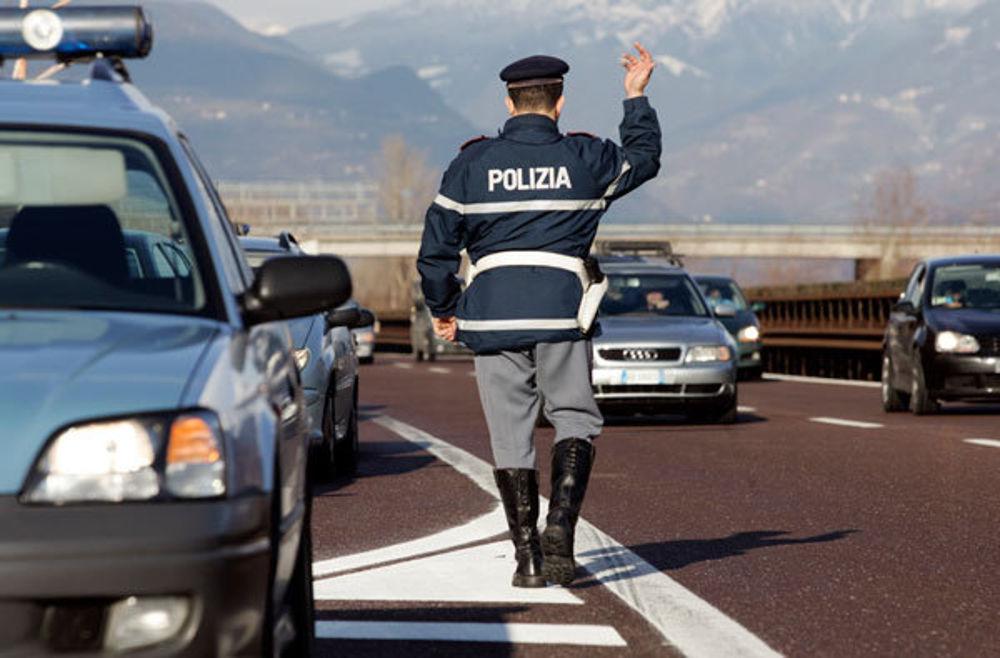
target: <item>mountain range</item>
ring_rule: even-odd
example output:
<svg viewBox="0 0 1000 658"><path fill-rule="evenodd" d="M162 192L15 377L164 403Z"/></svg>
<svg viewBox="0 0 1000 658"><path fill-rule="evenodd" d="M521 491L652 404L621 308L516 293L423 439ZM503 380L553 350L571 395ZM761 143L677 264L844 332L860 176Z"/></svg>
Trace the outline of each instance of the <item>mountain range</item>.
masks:
<svg viewBox="0 0 1000 658"><path fill-rule="evenodd" d="M433 166L443 168L462 142L475 134L493 134L505 119L498 70L514 59L532 53L557 54L571 63L563 128L616 136L622 92L618 56L637 38L647 45L660 64L649 92L663 124L666 150L661 176L615 207L612 218L623 221L659 221L666 219L792 221L849 221L865 211L875 180L883 170L909 168L919 182L921 195L948 218L1000 217L997 150L1000 145L1000 67L1000 0L552 0L548 2L471 0L421 0L335 22L308 26L277 38L252 32L213 6L195 2L155 0L147 4L158 35L151 59L129 65L139 85L174 115L194 139L218 178L247 180L359 179L372 176L373 158L385 136L398 133L426 153Z"/></svg>

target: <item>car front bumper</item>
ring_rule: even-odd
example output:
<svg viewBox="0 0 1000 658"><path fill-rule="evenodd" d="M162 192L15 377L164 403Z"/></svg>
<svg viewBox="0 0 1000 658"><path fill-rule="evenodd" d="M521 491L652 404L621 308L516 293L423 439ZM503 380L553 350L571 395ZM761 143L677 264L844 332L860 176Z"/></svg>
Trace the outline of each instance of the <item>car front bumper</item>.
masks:
<svg viewBox="0 0 1000 658"><path fill-rule="evenodd" d="M56 507L23 506L13 497L0 498L0 606L0 656L110 656L102 647L109 606L128 597L184 596L190 602L187 622L174 638L149 648L128 652L133 657L250 655L258 652L270 570L270 506L263 495L234 500L198 503L109 504Z"/></svg>
<svg viewBox="0 0 1000 658"><path fill-rule="evenodd" d="M592 381L595 397L600 403L631 403L649 401L664 403L706 402L732 396L736 391L735 370L731 362L697 365L658 365L650 364L622 366L595 365L592 374Z"/></svg>
<svg viewBox="0 0 1000 658"><path fill-rule="evenodd" d="M924 368L928 389L932 397L944 400L957 401L982 401L993 402L1000 401L1000 357L988 357L938 354L930 358L929 363L925 363Z"/></svg>
<svg viewBox="0 0 1000 658"><path fill-rule="evenodd" d="M738 352L739 356L738 367L741 369L759 369L762 365L762 359L763 343L758 342L746 343L742 342L738 344Z"/></svg>

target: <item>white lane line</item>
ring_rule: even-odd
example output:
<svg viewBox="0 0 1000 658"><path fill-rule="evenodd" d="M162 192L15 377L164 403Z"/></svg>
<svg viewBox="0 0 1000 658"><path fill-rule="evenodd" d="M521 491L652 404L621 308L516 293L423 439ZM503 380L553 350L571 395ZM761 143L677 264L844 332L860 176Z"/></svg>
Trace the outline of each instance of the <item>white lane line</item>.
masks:
<svg viewBox="0 0 1000 658"><path fill-rule="evenodd" d="M1000 440L989 439L975 438L968 439L964 439L964 442L967 443L979 446L988 447L1000 448Z"/></svg>
<svg viewBox="0 0 1000 658"><path fill-rule="evenodd" d="M582 605L583 601L567 589L558 587L534 588L516 588L511 586L511 576L515 560L511 542L505 540L345 574L314 582L314 598L319 601L389 601L506 604L549 604Z"/></svg>
<svg viewBox="0 0 1000 658"><path fill-rule="evenodd" d="M450 374L451 372L450 368L438 367L430 367L427 371L438 374Z"/></svg>
<svg viewBox="0 0 1000 658"><path fill-rule="evenodd" d="M766 380L777 381L802 383L821 384L870 388L880 388L881 384L877 382L828 378L788 375L769 373L765 373L761 377Z"/></svg>
<svg viewBox="0 0 1000 658"><path fill-rule="evenodd" d="M870 422L860 421L830 417L814 417L809 420L818 423L847 427L862 429L876 429L883 428L884 424Z"/></svg>
<svg viewBox="0 0 1000 658"><path fill-rule="evenodd" d="M486 643L625 647L627 642L611 626L516 623L428 622L319 621L316 625L316 634L318 638L335 639L479 642Z"/></svg>
<svg viewBox="0 0 1000 658"><path fill-rule="evenodd" d="M411 558L448 549L459 545L468 544L488 539L506 531L506 522L502 505L498 505L493 511L463 525L415 540L367 551L314 562L313 567L313 576L318 579L338 573Z"/></svg>
<svg viewBox="0 0 1000 658"><path fill-rule="evenodd" d="M409 370L413 368L413 364L406 362L394 362L392 366L399 368Z"/></svg>
<svg viewBox="0 0 1000 658"><path fill-rule="evenodd" d="M737 411L741 413L755 413L757 410L757 408L750 406L744 406L740 405L742 406L738 406Z"/></svg>
<svg viewBox="0 0 1000 658"><path fill-rule="evenodd" d="M730 658L774 657L780 655L744 627L651 565L636 554L581 518L577 528L577 550L583 567L592 573L596 580L643 617L662 634L665 639L684 655L694 658ZM483 460L441 439L410 425L387 416L379 416L374 421L401 437L417 444L467 477L494 498L498 498L490 465Z"/></svg>

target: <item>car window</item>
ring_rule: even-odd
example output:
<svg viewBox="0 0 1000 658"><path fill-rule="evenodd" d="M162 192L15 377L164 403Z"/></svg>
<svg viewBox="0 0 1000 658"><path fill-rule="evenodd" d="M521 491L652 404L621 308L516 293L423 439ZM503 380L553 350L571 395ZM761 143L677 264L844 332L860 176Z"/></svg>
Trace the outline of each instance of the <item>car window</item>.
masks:
<svg viewBox="0 0 1000 658"><path fill-rule="evenodd" d="M610 316L624 315L633 316L707 316L708 312L700 294L688 277L681 275L637 273L639 274L608 274L609 289L600 307L600 314Z"/></svg>
<svg viewBox="0 0 1000 658"><path fill-rule="evenodd" d="M191 249L188 228L178 206L172 186L152 148L135 139L87 134L0 131L0 244L5 252L0 272L0 307L97 309L160 312L195 313L206 309L206 298L196 257ZM173 245L193 265L184 273L153 268L153 258L143 252L148 238Z"/></svg>
<svg viewBox="0 0 1000 658"><path fill-rule="evenodd" d="M939 267L934 270L930 301L931 306L938 309L972 309L990 311L1000 311L1000 265L973 264L975 265L958 265Z"/></svg>
<svg viewBox="0 0 1000 658"><path fill-rule="evenodd" d="M710 306L715 307L720 303L726 302L732 305L738 310L746 310L749 306L739 287L733 281L724 279L699 280L698 285Z"/></svg>

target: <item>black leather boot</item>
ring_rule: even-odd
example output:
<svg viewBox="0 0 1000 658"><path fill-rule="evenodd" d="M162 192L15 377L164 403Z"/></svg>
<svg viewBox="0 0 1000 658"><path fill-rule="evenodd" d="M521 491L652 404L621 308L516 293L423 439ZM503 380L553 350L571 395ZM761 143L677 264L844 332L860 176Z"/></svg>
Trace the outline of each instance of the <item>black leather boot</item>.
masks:
<svg viewBox="0 0 1000 658"><path fill-rule="evenodd" d="M501 469L493 471L507 517L511 538L514 545L517 566L511 583L515 587L535 588L546 586L546 580L542 573L542 555L537 527L539 512L538 475L537 470L521 469Z"/></svg>
<svg viewBox="0 0 1000 658"><path fill-rule="evenodd" d="M542 548L544 556L543 572L547 581L563 585L571 585L575 576L574 543L575 528L586 491L595 455L595 449L591 442L576 438L560 441L554 445L552 459L552 487L549 510L542 536Z"/></svg>

